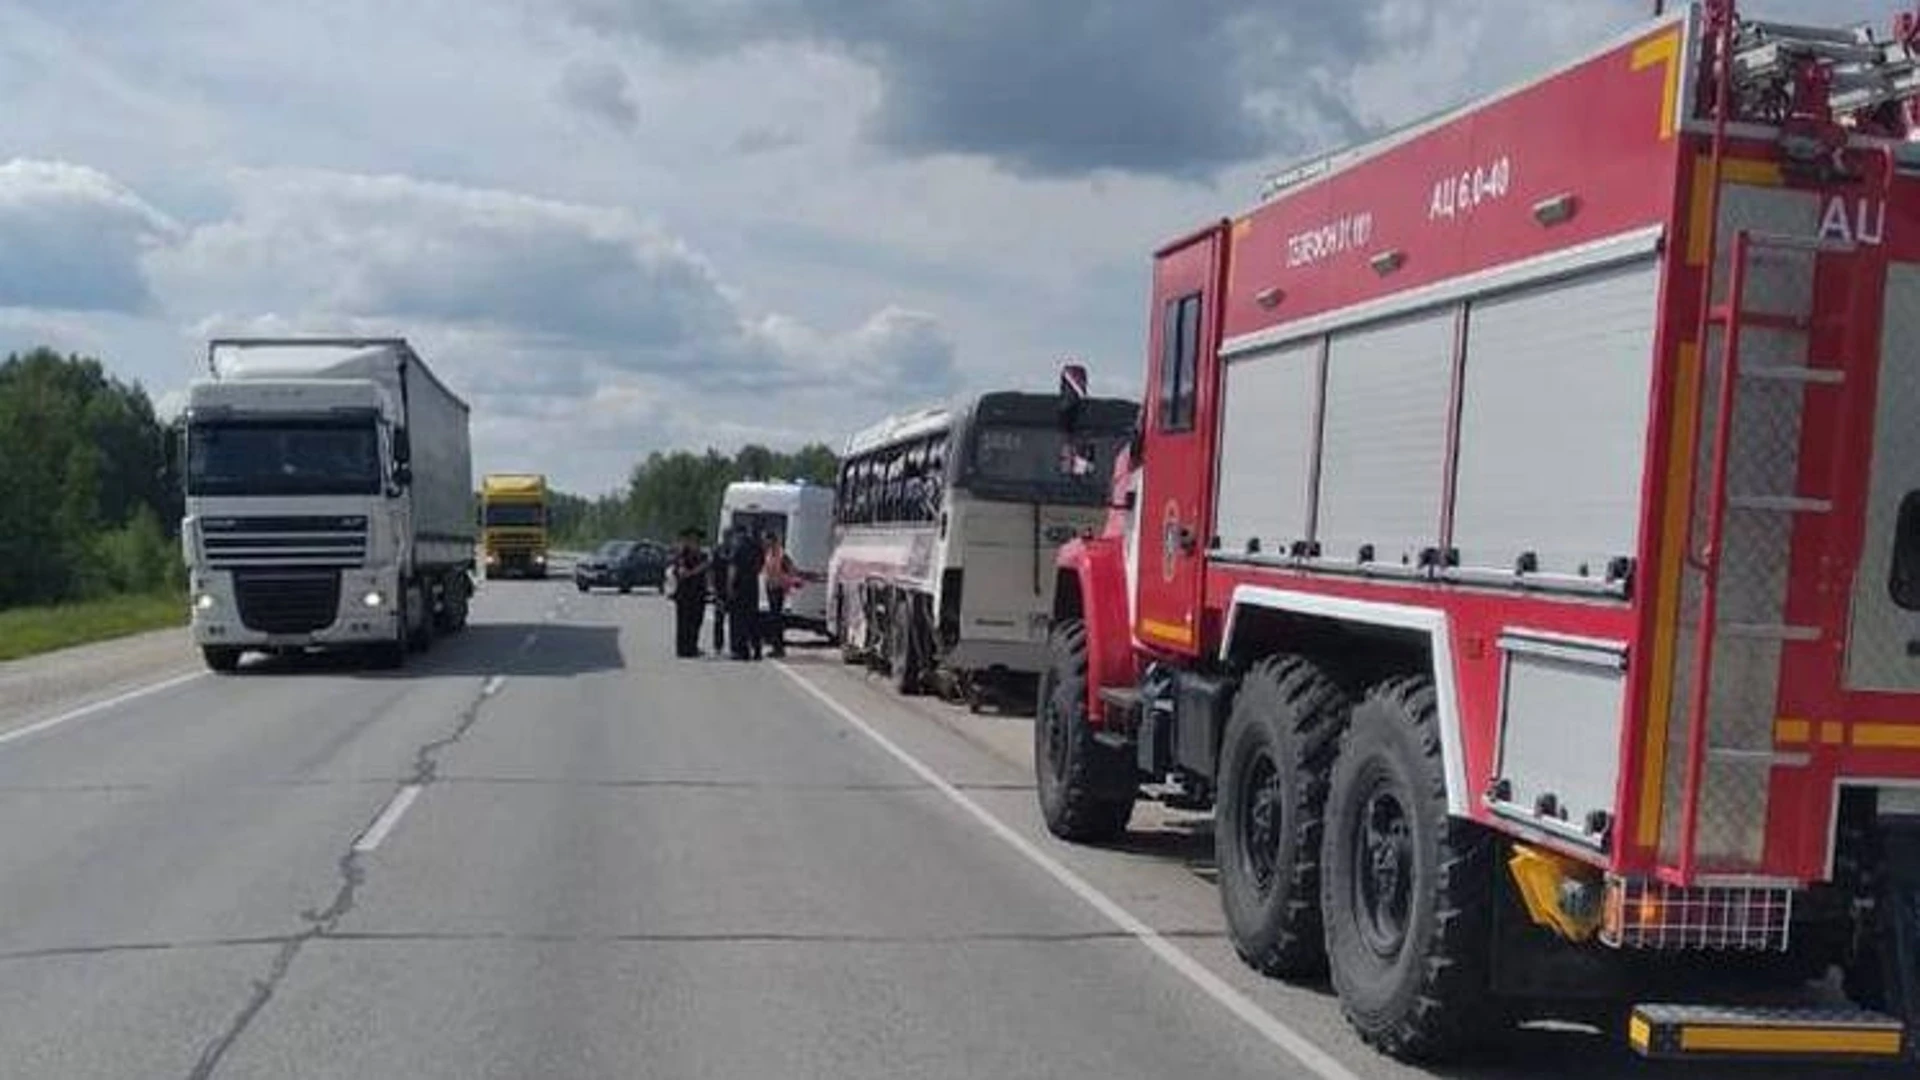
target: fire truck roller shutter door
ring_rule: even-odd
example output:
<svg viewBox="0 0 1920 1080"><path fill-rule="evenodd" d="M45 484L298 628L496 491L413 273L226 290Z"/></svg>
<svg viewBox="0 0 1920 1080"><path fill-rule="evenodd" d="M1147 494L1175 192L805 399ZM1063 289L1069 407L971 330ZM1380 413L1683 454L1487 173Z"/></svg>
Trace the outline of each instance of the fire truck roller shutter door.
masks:
<svg viewBox="0 0 1920 1080"><path fill-rule="evenodd" d="M1657 259L1645 259L1473 302L1469 310L1461 406L1453 542L1463 568L1512 572L1525 552L1542 574L1603 576L1611 559L1634 554L1638 538L1659 274Z"/></svg>
<svg viewBox="0 0 1920 1080"><path fill-rule="evenodd" d="M1223 554L1256 554L1276 555L1285 554L1294 543L1312 540L1310 496L1315 453L1314 439L1320 399L1322 339L1318 337L1227 361L1226 365L1216 521Z"/></svg>
<svg viewBox="0 0 1920 1080"><path fill-rule="evenodd" d="M1455 308L1446 307L1333 335L1328 348L1317 529L1325 558L1354 561L1363 548L1370 548L1377 563L1417 567L1419 552L1438 543L1444 482L1456 331Z"/></svg>

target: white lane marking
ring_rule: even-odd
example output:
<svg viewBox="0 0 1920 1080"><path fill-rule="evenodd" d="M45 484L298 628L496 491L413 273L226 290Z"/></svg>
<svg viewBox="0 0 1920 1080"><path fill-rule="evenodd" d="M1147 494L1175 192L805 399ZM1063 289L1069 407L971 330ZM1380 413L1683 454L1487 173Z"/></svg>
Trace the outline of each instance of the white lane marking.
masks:
<svg viewBox="0 0 1920 1080"><path fill-rule="evenodd" d="M530 651L539 639L539 632L531 632L523 641L518 650L519 654L523 655Z"/></svg>
<svg viewBox="0 0 1920 1080"><path fill-rule="evenodd" d="M483 684L480 692L482 697L491 697L499 691L504 683L506 677L496 674L487 678Z"/></svg>
<svg viewBox="0 0 1920 1080"><path fill-rule="evenodd" d="M1299 1033L1156 932L1149 925L993 815L844 705L782 662L773 665L828 709L866 736L915 775L1065 887L1215 1001L1323 1080L1358 1080L1355 1074Z"/></svg>
<svg viewBox="0 0 1920 1080"><path fill-rule="evenodd" d="M352 850L357 853L366 853L376 850L392 831L421 792L421 784L408 784L400 788L368 828L352 845Z"/></svg>
<svg viewBox="0 0 1920 1080"><path fill-rule="evenodd" d="M35 734L204 677L208 672L189 672L106 699L88 704L61 714L0 734L0 746Z"/></svg>

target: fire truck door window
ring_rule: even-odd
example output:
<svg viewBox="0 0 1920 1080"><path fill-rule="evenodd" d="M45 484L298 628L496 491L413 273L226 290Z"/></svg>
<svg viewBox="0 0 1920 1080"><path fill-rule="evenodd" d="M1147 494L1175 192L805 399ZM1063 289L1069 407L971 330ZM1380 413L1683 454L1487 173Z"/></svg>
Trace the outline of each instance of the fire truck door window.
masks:
<svg viewBox="0 0 1920 1080"><path fill-rule="evenodd" d="M1603 575L1610 557L1633 555L1637 546L1659 279L1657 262L1651 260L1474 302L1469 311L1459 430L1453 543L1464 567L1511 572L1522 553L1534 553L1540 573Z"/></svg>
<svg viewBox="0 0 1920 1080"><path fill-rule="evenodd" d="M1865 517L1865 540L1854 583L1846 656L1848 689L1893 692L1920 692L1920 585L1920 490L1920 347L1920 264L1896 263L1887 267L1873 447Z"/></svg>
<svg viewBox="0 0 1920 1080"><path fill-rule="evenodd" d="M1315 419L1319 408L1321 339L1317 338L1230 361L1225 368L1216 529L1224 554L1253 552L1269 555L1287 553L1295 542L1311 540L1309 495L1314 458Z"/></svg>
<svg viewBox="0 0 1920 1080"><path fill-rule="evenodd" d="M1159 426L1162 431L1179 432L1191 430L1195 421L1197 365L1200 338L1201 294L1195 293L1168 302L1163 315L1163 343L1159 403Z"/></svg>
<svg viewBox="0 0 1920 1080"><path fill-rule="evenodd" d="M1416 565L1420 550L1437 545L1444 476L1456 319L1451 307L1334 335L1328 348L1317 536L1326 558L1353 561L1366 546L1378 563Z"/></svg>

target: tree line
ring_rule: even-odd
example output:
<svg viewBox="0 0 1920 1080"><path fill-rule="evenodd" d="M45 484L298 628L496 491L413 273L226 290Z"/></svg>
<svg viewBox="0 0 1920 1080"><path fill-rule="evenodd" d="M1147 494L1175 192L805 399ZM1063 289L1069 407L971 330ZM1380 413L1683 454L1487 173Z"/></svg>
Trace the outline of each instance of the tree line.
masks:
<svg viewBox="0 0 1920 1080"><path fill-rule="evenodd" d="M722 495L728 483L746 480L792 480L830 486L838 479L838 457L831 448L817 442L790 453L751 444L730 455L709 447L703 454L684 450L653 453L634 467L626 489L595 498L556 493L551 499L550 523L556 544L583 549L612 538L648 538L671 541L684 527L698 527L711 535L716 527Z"/></svg>
<svg viewBox="0 0 1920 1080"><path fill-rule="evenodd" d="M180 484L169 465L165 447L166 430L143 388L109 376L98 360L40 348L8 355L0 367L0 608L86 599L110 594L184 588L185 570L176 538L181 512Z"/></svg>

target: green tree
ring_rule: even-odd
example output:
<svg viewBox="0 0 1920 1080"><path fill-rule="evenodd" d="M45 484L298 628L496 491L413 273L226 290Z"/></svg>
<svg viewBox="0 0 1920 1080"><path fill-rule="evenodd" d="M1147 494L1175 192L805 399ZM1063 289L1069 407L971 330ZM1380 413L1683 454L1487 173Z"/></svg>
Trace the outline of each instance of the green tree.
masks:
<svg viewBox="0 0 1920 1080"><path fill-rule="evenodd" d="M44 348L9 356L0 366L0 485L0 606L71 599L116 588L117 574L102 563L101 539L105 533L129 527L143 510L164 541L178 525L180 503L176 481L165 469L164 431L143 388L110 377L97 359L60 355Z"/></svg>

